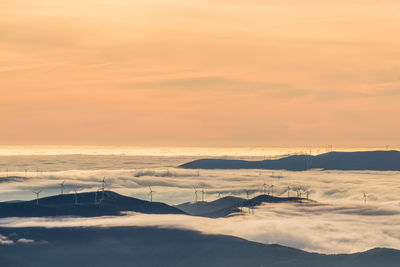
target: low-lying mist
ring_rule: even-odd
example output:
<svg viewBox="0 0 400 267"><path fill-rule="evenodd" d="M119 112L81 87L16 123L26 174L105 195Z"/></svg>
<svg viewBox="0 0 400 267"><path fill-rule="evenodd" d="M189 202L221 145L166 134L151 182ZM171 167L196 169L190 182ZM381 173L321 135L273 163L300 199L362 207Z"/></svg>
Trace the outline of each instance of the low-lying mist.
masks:
<svg viewBox="0 0 400 267"><path fill-rule="evenodd" d="M216 200L218 196L235 195L245 198L247 189L255 195L262 192L264 182L269 186L273 185L274 195L288 196L287 187L291 187L289 196L297 196L296 189L302 188L310 191L310 198L318 202L314 204L267 204L255 210L255 215L242 215L226 218L212 219L188 216L131 214L121 217L84 218L4 219L0 221L0 226L44 226L48 227L65 226L119 226L123 225L172 227L190 229L208 233L233 235L264 243L277 243L310 251L329 253L347 253L366 250L375 247L388 247L400 249L400 219L399 172L351 171L327 171L315 170L300 172L253 170L186 170L173 167L192 159L179 157L136 157L110 156L111 162L101 157L85 165L84 156L79 156L83 161L77 164L77 159L71 156L59 157L51 164L52 158L41 157L42 162L49 162L50 169L41 164L37 171L37 157L31 163L28 156L24 162L27 173L10 168L9 176L22 176L26 179L6 179L0 185L0 200L4 201L33 199L35 190L42 189L41 197L60 193L59 183L65 180L66 192L73 192L74 187L84 191L98 190L101 179L106 178L107 189L126 195L143 199L149 199L149 186L153 187L153 200L172 205L194 200L194 187L204 188L206 201ZM9 157L3 157L0 162L4 166L13 160ZM364 192L368 196L365 205L363 197ZM0 176L6 176L4 171Z"/></svg>

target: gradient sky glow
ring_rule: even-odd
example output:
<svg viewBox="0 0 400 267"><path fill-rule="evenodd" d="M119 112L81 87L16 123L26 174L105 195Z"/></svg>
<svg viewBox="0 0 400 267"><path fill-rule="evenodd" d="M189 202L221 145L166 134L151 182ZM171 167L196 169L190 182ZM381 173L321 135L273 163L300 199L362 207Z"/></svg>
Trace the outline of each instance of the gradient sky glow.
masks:
<svg viewBox="0 0 400 267"><path fill-rule="evenodd" d="M45 144L106 145L263 146L301 146L333 144L344 145L398 145L400 108L400 2L392 0L328 0L201 0L0 0L0 145Z"/></svg>

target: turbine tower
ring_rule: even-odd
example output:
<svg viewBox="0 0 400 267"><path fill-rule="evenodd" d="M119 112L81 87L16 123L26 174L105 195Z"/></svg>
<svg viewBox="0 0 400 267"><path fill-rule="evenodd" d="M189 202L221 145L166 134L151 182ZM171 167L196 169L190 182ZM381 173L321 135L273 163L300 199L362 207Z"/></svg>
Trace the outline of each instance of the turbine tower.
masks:
<svg viewBox="0 0 400 267"><path fill-rule="evenodd" d="M246 190L247 199L248 201L249 197L250 194L248 190Z"/></svg>
<svg viewBox="0 0 400 267"><path fill-rule="evenodd" d="M35 194L36 194L37 205L39 205L39 194L43 191L41 190L37 192L33 191L31 191Z"/></svg>
<svg viewBox="0 0 400 267"><path fill-rule="evenodd" d="M291 189L289 185L287 187L288 198L290 198L290 189Z"/></svg>
<svg viewBox="0 0 400 267"><path fill-rule="evenodd" d="M366 195L365 191L363 194L364 203L365 205L368 197L368 195Z"/></svg>
<svg viewBox="0 0 400 267"><path fill-rule="evenodd" d="M204 187L203 187L201 192L202 196L202 202L204 202L204 195L205 191L204 193Z"/></svg>
<svg viewBox="0 0 400 267"><path fill-rule="evenodd" d="M267 185L264 181L263 188L263 192L265 196L266 194L266 189Z"/></svg>
<svg viewBox="0 0 400 267"><path fill-rule="evenodd" d="M105 176L102 181L101 189L102 191L102 195L101 202L105 201L104 200L104 196L105 184Z"/></svg>
<svg viewBox="0 0 400 267"><path fill-rule="evenodd" d="M220 200L221 196L221 193L219 191L218 193L218 197Z"/></svg>
<svg viewBox="0 0 400 267"><path fill-rule="evenodd" d="M149 191L150 198L150 202L152 202L153 198L153 192L154 192L150 186L149 187L150 193Z"/></svg>
<svg viewBox="0 0 400 267"><path fill-rule="evenodd" d="M306 191L306 195L307 201L309 199L309 195L310 191L308 190Z"/></svg>
<svg viewBox="0 0 400 267"><path fill-rule="evenodd" d="M64 185L65 181L64 181L58 185L60 185L61 193L62 196L64 194L64 190L65 186Z"/></svg>
<svg viewBox="0 0 400 267"><path fill-rule="evenodd" d="M273 184L269 187L271 187L271 196L273 196L274 192L274 185Z"/></svg>
<svg viewBox="0 0 400 267"><path fill-rule="evenodd" d="M195 190L194 194L195 198L195 202L197 202L198 194L197 188L193 186L194 192Z"/></svg>

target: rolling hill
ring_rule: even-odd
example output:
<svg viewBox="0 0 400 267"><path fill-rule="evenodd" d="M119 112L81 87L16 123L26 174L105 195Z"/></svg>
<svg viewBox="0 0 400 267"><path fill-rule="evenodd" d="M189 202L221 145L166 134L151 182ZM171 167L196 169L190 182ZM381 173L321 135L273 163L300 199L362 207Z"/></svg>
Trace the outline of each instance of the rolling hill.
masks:
<svg viewBox="0 0 400 267"><path fill-rule="evenodd" d="M361 253L345 255L329 255L310 253L295 249L278 245L269 245L248 241L237 237L221 235L208 235L188 230L168 229L149 227L128 227L94 228L77 227L73 228L0 228L0 234L9 239L12 244L0 244L0 267L50 267L91 266L104 267L108 266L165 267L194 267L207 266L254 267L262 266L285 267L341 267L345 266L358 267L398 267L400 260L400 251L391 249L378 248Z"/></svg>
<svg viewBox="0 0 400 267"><path fill-rule="evenodd" d="M241 212L242 208L259 206L264 203L282 203L286 202L303 203L303 202L310 203L315 203L315 201L309 200L303 198L293 197L285 198L266 195L260 195L255 197L248 200L241 198L230 196L224 197L214 201L208 202L204 201L194 202L188 202L177 205L175 207L191 215L195 216L199 216L213 218L226 217L233 213Z"/></svg>
<svg viewBox="0 0 400 267"><path fill-rule="evenodd" d="M34 217L57 216L74 216L89 217L111 215L121 215L121 212L127 211L151 214L185 214L183 211L163 203L146 201L121 195L111 191L104 191L104 199L101 203L95 204L96 194L99 202L101 198L101 193L91 192L77 194L77 204L75 204L75 194L66 194L41 198L39 200L38 206L36 200L16 202L0 202L0 217Z"/></svg>

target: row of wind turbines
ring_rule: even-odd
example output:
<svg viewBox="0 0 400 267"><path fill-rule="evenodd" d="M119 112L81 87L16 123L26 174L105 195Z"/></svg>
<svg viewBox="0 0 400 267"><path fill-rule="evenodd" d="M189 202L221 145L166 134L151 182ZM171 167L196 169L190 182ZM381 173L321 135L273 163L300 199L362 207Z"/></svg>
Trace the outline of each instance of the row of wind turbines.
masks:
<svg viewBox="0 0 400 267"><path fill-rule="evenodd" d="M262 189L262 191L246 190L246 194L247 200L249 199L252 194L251 192L253 192L253 194L257 192L261 192L265 195L274 197L274 190L275 186L273 184L269 185L264 182ZM292 191L296 192L297 196L297 198L302 198L302 197L304 193L306 195L306 199L309 199L310 192L311 191L307 189L307 190L300 187L295 188L292 188L288 185L285 189L287 192L287 197L290 198L290 192ZM194 202L198 202L199 196L200 193L201 195L201 201L204 202L204 198L205 192L204 187L197 186L193 186L194 194ZM218 198L221 198L222 193L218 191Z"/></svg>
<svg viewBox="0 0 400 267"><path fill-rule="evenodd" d="M101 204L104 200L105 190L106 184L105 178L103 178L101 182L101 186L95 193L94 204ZM77 205L78 205L78 194L79 188L74 187L74 204ZM32 191L36 196L36 204L39 205L39 203L40 193L44 190L41 190L37 191ZM60 195L64 195L65 185L65 181L61 182L63 183L58 184L60 187ZM98 198L98 194L100 193L101 190L101 198Z"/></svg>
<svg viewBox="0 0 400 267"><path fill-rule="evenodd" d="M290 192L293 191L296 193L296 198L302 198L304 193L307 199L309 199L310 191L299 187L295 188L296 187L292 188L288 185L285 189L288 199L290 196ZM96 191L95 195L94 204L100 204L104 199L104 192L106 184L104 177L101 182L101 187ZM197 202L199 201L199 194L201 194L201 201L205 202L204 201L204 196L205 194L204 187L197 186L193 186L194 192L194 201ZM264 182L262 191L259 191L268 196L274 196L274 184L268 185ZM153 193L157 193L149 185L149 198L152 203L153 200ZM40 190L38 191L31 191L36 195L37 205L39 204L40 193L44 190ZM59 184L60 186L60 192L62 196L64 194L65 186L65 181ZM270 177L279 179L285 177L280 174L276 175L273 171ZM78 204L78 188L74 188L75 198L75 204ZM248 200L252 192L255 193L258 191L251 190L246 190L246 196ZM364 191L362 198L365 205L369 197ZM37 167L36 171L37 177L42 171ZM10 177L8 167L6 170L6 177ZM218 198L221 198L222 193L218 191ZM25 177L27 177L28 170L25 168ZM99 191L101 191L101 198L98 198ZM198 171L198 177L200 174ZM169 173L169 170L166 171ZM261 175L261 172L258 174ZM201 188L201 190L198 189Z"/></svg>

